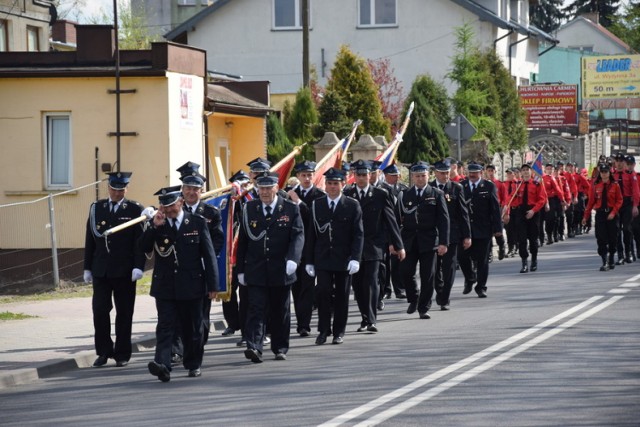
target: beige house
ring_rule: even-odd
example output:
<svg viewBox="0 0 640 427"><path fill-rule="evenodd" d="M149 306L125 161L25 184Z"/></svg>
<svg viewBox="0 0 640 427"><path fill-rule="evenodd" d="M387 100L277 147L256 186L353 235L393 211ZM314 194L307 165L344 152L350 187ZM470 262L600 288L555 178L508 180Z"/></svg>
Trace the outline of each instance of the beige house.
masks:
<svg viewBox="0 0 640 427"><path fill-rule="evenodd" d="M48 1L0 1L0 52L17 51L49 51L49 27L54 20L57 14L54 6Z"/></svg>
<svg viewBox="0 0 640 427"><path fill-rule="evenodd" d="M113 27L77 25L77 51L40 53L22 52L0 52L0 120L2 154L0 158L0 206L29 201L53 194L66 193L55 198L57 248L83 248L85 225L90 202L107 196L104 181L96 186L90 184L106 178L105 171L133 171L132 181L127 196L145 205L158 204L154 192L163 187L180 183L176 169L188 160L200 163L212 188L224 185L231 171L240 169L247 161L266 154L265 119L268 110L268 83L258 82L249 88L225 87L223 83L206 84L206 53L202 50L169 42L155 43L149 51L120 51L120 132L118 141ZM27 249L45 250L51 247L51 239L46 230L49 210L45 202L19 213L11 208L0 209L0 264L12 264L3 256L4 251ZM76 262L82 256L80 252L68 262Z"/></svg>

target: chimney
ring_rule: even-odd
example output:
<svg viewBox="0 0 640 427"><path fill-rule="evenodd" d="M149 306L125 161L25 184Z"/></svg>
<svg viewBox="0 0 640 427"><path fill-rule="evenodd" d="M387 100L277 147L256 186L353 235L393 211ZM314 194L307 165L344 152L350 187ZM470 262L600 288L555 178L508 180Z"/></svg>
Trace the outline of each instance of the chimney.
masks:
<svg viewBox="0 0 640 427"><path fill-rule="evenodd" d="M114 35L114 28L110 25L76 25L77 39L77 59L79 63L110 64L114 61L115 42Z"/></svg>
<svg viewBox="0 0 640 427"><path fill-rule="evenodd" d="M582 13L580 16L591 21L596 24L599 25L599 12L595 11L597 12L592 12Z"/></svg>
<svg viewBox="0 0 640 427"><path fill-rule="evenodd" d="M77 45L76 30L76 22L69 21L65 20L58 20L53 24L52 29L52 41L59 42L71 45Z"/></svg>

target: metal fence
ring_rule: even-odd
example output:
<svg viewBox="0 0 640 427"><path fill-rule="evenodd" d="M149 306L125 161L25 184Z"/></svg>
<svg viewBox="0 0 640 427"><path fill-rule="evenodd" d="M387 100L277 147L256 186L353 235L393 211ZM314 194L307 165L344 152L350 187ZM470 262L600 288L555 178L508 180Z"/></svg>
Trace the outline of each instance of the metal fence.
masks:
<svg viewBox="0 0 640 427"><path fill-rule="evenodd" d="M0 205L0 293L17 293L58 287L61 280L72 281L81 281L85 230L89 205L100 196L106 194L106 181L102 180L61 192L55 193L34 200Z"/></svg>

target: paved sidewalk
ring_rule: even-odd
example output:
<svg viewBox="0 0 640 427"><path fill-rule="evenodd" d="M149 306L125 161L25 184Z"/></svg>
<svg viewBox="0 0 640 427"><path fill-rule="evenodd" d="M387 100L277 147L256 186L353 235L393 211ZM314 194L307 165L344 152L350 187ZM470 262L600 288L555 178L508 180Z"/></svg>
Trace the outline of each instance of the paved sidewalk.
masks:
<svg viewBox="0 0 640 427"><path fill-rule="evenodd" d="M44 301L1 304L0 310L29 315L38 317L21 320L0 321L0 389L34 381L70 369L91 367L96 357L94 349L91 297ZM157 316L154 299L147 295L137 295L132 329L133 353L155 347L155 329ZM211 311L212 331L225 329L220 302L213 302ZM112 312L112 334L114 328L115 308ZM109 364L116 364L111 358Z"/></svg>

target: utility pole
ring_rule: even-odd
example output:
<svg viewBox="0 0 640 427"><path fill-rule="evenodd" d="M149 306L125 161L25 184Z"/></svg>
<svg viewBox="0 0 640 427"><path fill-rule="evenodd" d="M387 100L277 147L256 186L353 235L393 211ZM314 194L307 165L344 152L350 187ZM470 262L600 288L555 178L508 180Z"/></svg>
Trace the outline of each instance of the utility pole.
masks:
<svg viewBox="0 0 640 427"><path fill-rule="evenodd" d="M302 68L303 76L303 87L308 88L310 85L310 74L309 51L309 0L301 0L302 14L303 41L303 50L302 54L303 60Z"/></svg>

